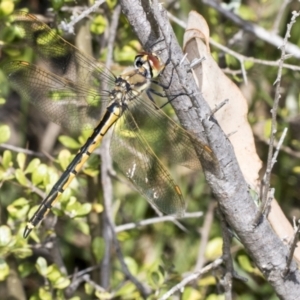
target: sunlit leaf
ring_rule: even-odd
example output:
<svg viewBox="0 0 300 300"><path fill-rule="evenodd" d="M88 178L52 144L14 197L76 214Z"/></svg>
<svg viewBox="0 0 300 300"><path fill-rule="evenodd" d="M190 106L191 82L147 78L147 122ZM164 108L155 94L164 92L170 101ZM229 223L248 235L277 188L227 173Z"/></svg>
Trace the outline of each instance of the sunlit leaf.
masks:
<svg viewBox="0 0 300 300"><path fill-rule="evenodd" d="M37 261L35 265L38 272L38 273L44 277L46 277L48 272L47 266L47 262L45 258L41 257L40 256L37 260Z"/></svg>
<svg viewBox="0 0 300 300"><path fill-rule="evenodd" d="M135 260L131 257L125 257L124 260L128 268L133 275L136 275L138 271L138 266Z"/></svg>
<svg viewBox="0 0 300 300"><path fill-rule="evenodd" d="M92 248L93 254L96 259L97 262L99 263L103 257L105 250L105 242L103 238L101 237L95 237L92 242Z"/></svg>
<svg viewBox="0 0 300 300"><path fill-rule="evenodd" d="M116 296L120 296L122 299L122 295L125 299L125 295L130 295L134 298L131 299L138 299L137 294L135 298L134 296L134 292L136 292L136 288L134 284L130 282L125 283L116 293Z"/></svg>
<svg viewBox="0 0 300 300"><path fill-rule="evenodd" d="M92 210L92 205L89 203L85 203L81 205L77 211L77 217L86 216L89 212L90 214L91 208Z"/></svg>
<svg viewBox="0 0 300 300"><path fill-rule="evenodd" d="M63 135L59 137L59 141L66 147L72 149L76 149L80 148L80 144L74 139L68 136L63 136Z"/></svg>
<svg viewBox="0 0 300 300"><path fill-rule="evenodd" d="M25 164L26 160L26 155L23 153L18 153L16 160L17 160L18 166L23 172Z"/></svg>
<svg viewBox="0 0 300 300"><path fill-rule="evenodd" d="M20 220L24 219L24 218L27 214L30 207L28 200L24 198L19 198L10 204L7 208L7 210L12 218L14 218Z"/></svg>
<svg viewBox="0 0 300 300"><path fill-rule="evenodd" d="M40 159L36 158L35 158L31 160L27 167L25 171L25 174L30 173L31 173L38 167L41 162L40 163Z"/></svg>
<svg viewBox="0 0 300 300"><path fill-rule="evenodd" d="M223 241L221 237L217 237L209 241L206 248L205 255L208 260L213 260L222 255L222 249Z"/></svg>
<svg viewBox="0 0 300 300"><path fill-rule="evenodd" d="M17 180L21 185L26 187L28 184L27 185L28 181L24 173L21 169L17 169L15 172L15 176Z"/></svg>
<svg viewBox="0 0 300 300"><path fill-rule="evenodd" d="M10 129L8 125L0 125L0 144L3 143L7 142L9 140L10 136Z"/></svg>
<svg viewBox="0 0 300 300"><path fill-rule="evenodd" d="M4 247L8 245L11 241L12 237L12 235L11 231L9 227L5 225L1 225L3 226L0 226L0 247Z"/></svg>
<svg viewBox="0 0 300 300"><path fill-rule="evenodd" d="M26 259L24 258L32 256L33 252L32 249L23 247L22 248L18 248L14 249L14 254L15 254L17 258L22 259Z"/></svg>
<svg viewBox="0 0 300 300"><path fill-rule="evenodd" d="M69 150L65 149L61 151L60 152L58 156L58 161L61 167L65 170L69 164L72 158L72 156Z"/></svg>
<svg viewBox="0 0 300 300"><path fill-rule="evenodd" d="M5 150L3 154L2 165L5 166L3 167L7 169L8 167L12 166L12 155L11 151L7 150Z"/></svg>
<svg viewBox="0 0 300 300"><path fill-rule="evenodd" d="M98 35L103 33L104 32L106 27L107 27L107 21L105 17L101 15L98 15L93 21L90 27L91 27L91 32L92 32Z"/></svg>
<svg viewBox="0 0 300 300"><path fill-rule="evenodd" d="M39 183L43 182L44 179L47 175L48 170L46 165L44 164L39 164L36 169L32 172L32 181L34 185L38 185Z"/></svg>
<svg viewBox="0 0 300 300"><path fill-rule="evenodd" d="M48 290L50 289L44 288L39 288L38 297L40 297L36 299L39 300L53 300L52 293Z"/></svg>
<svg viewBox="0 0 300 300"><path fill-rule="evenodd" d="M64 289L69 286L71 282L70 279L69 279L65 277L62 276L59 278L54 282L53 283L53 287L57 289Z"/></svg>
<svg viewBox="0 0 300 300"><path fill-rule="evenodd" d="M254 268L251 263L249 257L245 255L239 255L238 258L239 263L244 270L248 272L253 272Z"/></svg>
<svg viewBox="0 0 300 300"><path fill-rule="evenodd" d="M10 270L8 265L4 259L0 257L0 281L4 281L7 277L9 274L9 270Z"/></svg>

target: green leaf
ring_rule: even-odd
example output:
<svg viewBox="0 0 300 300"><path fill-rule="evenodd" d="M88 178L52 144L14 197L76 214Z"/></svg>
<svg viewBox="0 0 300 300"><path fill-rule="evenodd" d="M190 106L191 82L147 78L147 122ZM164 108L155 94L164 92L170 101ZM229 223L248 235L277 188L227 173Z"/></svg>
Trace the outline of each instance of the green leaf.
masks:
<svg viewBox="0 0 300 300"><path fill-rule="evenodd" d="M121 48L115 46L114 53L115 58L116 56L116 61L121 62L135 61L134 60L134 59L137 53L136 52L131 46L127 45Z"/></svg>
<svg viewBox="0 0 300 300"><path fill-rule="evenodd" d="M7 150L5 150L3 154L2 164L5 169L10 168L8 167L12 166L13 162L12 164L12 155L11 151Z"/></svg>
<svg viewBox="0 0 300 300"><path fill-rule="evenodd" d="M154 271L155 272L151 272L151 279L153 283L157 286L161 286L159 285L163 284L164 280L164 278L160 272Z"/></svg>
<svg viewBox="0 0 300 300"><path fill-rule="evenodd" d="M137 299L140 297L135 297L134 294L136 292L136 288L133 283L129 282L127 282L116 292L115 296L120 296L123 300L122 295L125 299L125 295L129 295L133 297L130 299ZM138 296L137 294L136 296Z"/></svg>
<svg viewBox="0 0 300 300"><path fill-rule="evenodd" d="M51 282L54 288L59 289L63 289L67 287L70 283L70 280L63 275L55 264L51 264L47 269L47 277Z"/></svg>
<svg viewBox="0 0 300 300"><path fill-rule="evenodd" d="M9 140L10 136L10 129L8 125L0 125L0 144L3 143L7 142Z"/></svg>
<svg viewBox="0 0 300 300"><path fill-rule="evenodd" d="M54 282L53 283L53 287L57 289L64 289L70 285L71 281L69 279L62 276L59 278Z"/></svg>
<svg viewBox="0 0 300 300"><path fill-rule="evenodd" d="M26 159L26 155L23 153L18 153L17 157L16 159L19 167L23 172L25 165Z"/></svg>
<svg viewBox="0 0 300 300"><path fill-rule="evenodd" d="M72 156L69 150L65 149L61 151L60 152L58 156L58 161L60 165L63 168L61 169L66 169L70 162L72 158Z"/></svg>
<svg viewBox="0 0 300 300"><path fill-rule="evenodd" d="M71 218L73 218L77 216L77 213L80 208L81 204L79 203L75 197L70 197L70 198L65 208L65 213Z"/></svg>
<svg viewBox="0 0 300 300"><path fill-rule="evenodd" d="M244 64L245 70L249 70L250 69L254 66L254 62L250 61L246 61L248 60L244 61Z"/></svg>
<svg viewBox="0 0 300 300"><path fill-rule="evenodd" d="M24 173L21 169L17 169L15 172L15 176L18 182L23 186L27 187L28 184L27 183L28 181Z"/></svg>
<svg viewBox="0 0 300 300"><path fill-rule="evenodd" d="M124 260L128 268L133 275L137 275L138 269L138 265L136 261L132 258L128 256L124 258Z"/></svg>
<svg viewBox="0 0 300 300"><path fill-rule="evenodd" d="M85 203L81 205L77 211L77 217L80 217L85 216L90 213L91 209L92 209L92 205L89 203Z"/></svg>
<svg viewBox="0 0 300 300"><path fill-rule="evenodd" d="M205 253L205 257L209 260L213 260L222 255L222 248L223 242L221 237L217 237L209 241L207 245Z"/></svg>
<svg viewBox="0 0 300 300"><path fill-rule="evenodd" d="M47 262L45 258L41 257L39 257L36 262L35 266L38 272L41 276L46 277L48 273Z"/></svg>
<svg viewBox="0 0 300 300"><path fill-rule="evenodd" d="M40 159L36 158L33 158L35 159L31 160L27 167L25 171L25 174L30 173L31 173L39 166L41 162Z"/></svg>
<svg viewBox="0 0 300 300"><path fill-rule="evenodd" d="M44 164L39 164L36 169L32 172L32 182L34 185L38 185L39 183L43 182L45 178L47 175L48 170L46 165Z"/></svg>
<svg viewBox="0 0 300 300"><path fill-rule="evenodd" d="M195 289L194 287L186 286L185 287L183 291L182 298L182 300L199 299L203 299L202 294L202 293L196 290Z"/></svg>
<svg viewBox="0 0 300 300"><path fill-rule="evenodd" d="M13 12L14 8L14 2L10 0L2 0L0 3L0 16L7 16Z"/></svg>
<svg viewBox="0 0 300 300"><path fill-rule="evenodd" d="M40 288L38 293L38 297L37 300L53 300L53 298L52 293L48 290L50 289L44 288ZM32 300L31 298L30 300Z"/></svg>
<svg viewBox="0 0 300 300"><path fill-rule="evenodd" d="M300 166L297 166L293 167L292 171L297 174L300 174Z"/></svg>
<svg viewBox="0 0 300 300"><path fill-rule="evenodd" d="M211 294L205 299L208 300L224 300L225 299L224 295Z"/></svg>
<svg viewBox="0 0 300 300"><path fill-rule="evenodd" d="M4 247L8 245L11 241L12 240L12 236L11 231L9 227L5 225L1 225L3 226L0 226L0 247Z"/></svg>
<svg viewBox="0 0 300 300"><path fill-rule="evenodd" d="M31 249L29 248L21 247L23 248L17 248L13 250L15 251L13 251L16 257L20 259L26 259L24 258L32 256L33 253Z"/></svg>
<svg viewBox="0 0 300 300"><path fill-rule="evenodd" d="M0 105L2 105L6 103L6 99L1 97L0 98Z"/></svg>
<svg viewBox="0 0 300 300"><path fill-rule="evenodd" d="M105 246L105 242L103 238L101 237L95 237L92 242L92 250L93 254L96 259L96 262L99 263L103 257L104 256Z"/></svg>
<svg viewBox="0 0 300 300"><path fill-rule="evenodd" d="M92 206L92 210L97 213L99 213L103 212L104 208L102 204L98 203L93 203Z"/></svg>
<svg viewBox="0 0 300 300"><path fill-rule="evenodd" d="M264 136L266 139L270 137L271 129L272 120L271 119L267 119L264 124Z"/></svg>
<svg viewBox="0 0 300 300"><path fill-rule="evenodd" d="M238 261L242 268L247 272L253 272L254 268L251 263L248 256L244 255L239 255L238 257Z"/></svg>
<svg viewBox="0 0 300 300"><path fill-rule="evenodd" d="M95 295L98 299L105 300L112 299L113 297L113 295L107 292L103 292L101 291L97 290L95 291ZM139 299L137 298L130 298L133 299Z"/></svg>
<svg viewBox="0 0 300 300"><path fill-rule="evenodd" d="M28 211L30 207L28 200L24 198L19 198L10 204L7 208L7 210L12 218L20 220L24 219L27 215Z"/></svg>
<svg viewBox="0 0 300 300"><path fill-rule="evenodd" d="M54 10L58 11L64 4L66 2L63 0L51 0L51 4Z"/></svg>
<svg viewBox="0 0 300 300"><path fill-rule="evenodd" d="M68 136L65 136L63 135L59 137L59 141L66 147L72 149L76 149L80 148L81 145L74 139Z"/></svg>
<svg viewBox="0 0 300 300"><path fill-rule="evenodd" d="M92 169L88 168L84 168L86 169L83 169L83 173L91 177L95 177L99 174L99 170Z"/></svg>
<svg viewBox="0 0 300 300"><path fill-rule="evenodd" d="M98 15L93 21L90 27L91 31L92 32L98 35L102 34L107 26L107 20L102 15Z"/></svg>
<svg viewBox="0 0 300 300"><path fill-rule="evenodd" d="M216 285L216 278L213 276L205 276L207 277L200 278L199 285L202 286L206 287L210 285Z"/></svg>
<svg viewBox="0 0 300 300"><path fill-rule="evenodd" d="M87 295L92 295L92 294L94 291L94 287L89 283L85 283L84 286L84 290Z"/></svg>
<svg viewBox="0 0 300 300"><path fill-rule="evenodd" d="M4 281L7 277L9 274L9 272L10 270L8 265L3 258L0 257L0 281Z"/></svg>
<svg viewBox="0 0 300 300"><path fill-rule="evenodd" d="M25 261L25 262L20 263L18 266L18 271L21 277L24 278L30 274L34 271L34 267L32 263L30 262Z"/></svg>

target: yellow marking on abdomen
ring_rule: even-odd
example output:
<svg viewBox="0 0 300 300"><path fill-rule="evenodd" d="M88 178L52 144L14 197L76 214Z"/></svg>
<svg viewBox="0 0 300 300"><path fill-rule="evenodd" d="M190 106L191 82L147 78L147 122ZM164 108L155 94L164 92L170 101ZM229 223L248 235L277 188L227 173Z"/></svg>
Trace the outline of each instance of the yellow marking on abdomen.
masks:
<svg viewBox="0 0 300 300"><path fill-rule="evenodd" d="M72 172L70 172L69 176L66 182L63 187L62 186L63 191L68 187L71 182L75 177L76 175ZM56 201L56 199L60 196L58 195L54 201ZM79 166L77 165L75 169Z"/></svg>
<svg viewBox="0 0 300 300"><path fill-rule="evenodd" d="M177 194L179 195L183 195L182 194L180 187L177 185L175 185L175 189Z"/></svg>

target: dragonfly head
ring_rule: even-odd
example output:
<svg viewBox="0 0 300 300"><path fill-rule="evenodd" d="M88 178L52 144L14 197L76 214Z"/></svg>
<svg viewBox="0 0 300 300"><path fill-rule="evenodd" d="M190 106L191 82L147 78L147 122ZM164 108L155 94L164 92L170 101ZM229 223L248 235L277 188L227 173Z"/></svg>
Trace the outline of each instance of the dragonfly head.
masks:
<svg viewBox="0 0 300 300"><path fill-rule="evenodd" d="M154 54L156 53L141 52L140 54L135 57L134 65L136 69L140 69L145 70L149 79L155 78L161 73L165 66L161 61L161 60L158 55Z"/></svg>

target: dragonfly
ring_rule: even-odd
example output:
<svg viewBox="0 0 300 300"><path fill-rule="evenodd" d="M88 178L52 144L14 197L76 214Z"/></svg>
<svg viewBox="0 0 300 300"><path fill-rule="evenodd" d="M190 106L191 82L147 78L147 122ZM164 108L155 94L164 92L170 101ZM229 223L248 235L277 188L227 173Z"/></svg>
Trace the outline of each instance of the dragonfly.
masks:
<svg viewBox="0 0 300 300"><path fill-rule="evenodd" d="M164 69L165 65L156 52L141 52L135 58L133 69L116 77L105 65L86 55L62 38L55 29L52 29L32 15L25 12L18 12L10 17L11 24L17 28L22 38L22 42L30 46L38 57L39 66L23 61L12 61L5 63L2 68L7 76L11 85L25 101L32 103L52 121L62 126L76 130L93 129L93 132L43 200L37 210L27 223L23 236L27 238L32 230L41 222L80 170L91 154L101 143L103 138L109 130L113 130L110 145L110 153L120 172L129 180L139 193L147 199L149 203L163 213L179 216L183 216L186 208L186 203L179 186L172 177L166 167L166 162L177 163L193 169L200 169L200 164L194 148L195 146L207 162L216 162L213 152L207 144L198 140L189 132L185 130L163 112L154 105L154 101L143 92L148 91L153 79L158 77Z"/></svg>

